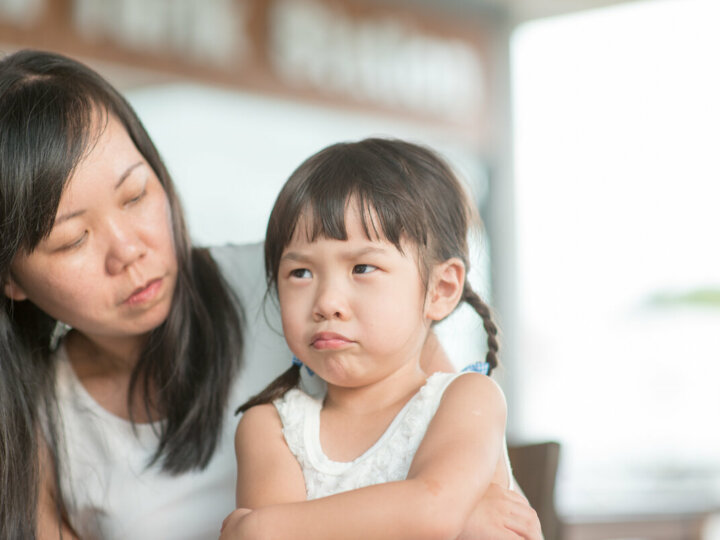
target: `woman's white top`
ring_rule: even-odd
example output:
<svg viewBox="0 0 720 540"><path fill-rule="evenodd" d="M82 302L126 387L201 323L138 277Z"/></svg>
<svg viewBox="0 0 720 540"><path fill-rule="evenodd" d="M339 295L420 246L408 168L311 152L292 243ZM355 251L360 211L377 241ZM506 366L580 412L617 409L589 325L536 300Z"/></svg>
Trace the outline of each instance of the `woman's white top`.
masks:
<svg viewBox="0 0 720 540"><path fill-rule="evenodd" d="M246 321L244 366L233 382L220 439L211 461L205 469L173 476L161 470L159 464L147 466L157 447L156 425L136 424L135 431L129 422L106 411L89 395L76 376L62 346L56 352L58 403L65 443L65 453L62 457L62 485L72 525L82 539L185 540L217 538L224 518L234 509L236 473L233 439L238 419L233 411L250 396L260 391L275 377L290 366L291 356L282 337L278 313L272 301L263 302L265 291L262 244L212 249L212 254L226 278L241 299Z"/></svg>
<svg viewBox="0 0 720 540"><path fill-rule="evenodd" d="M303 471L308 499L313 499L380 483L403 480L407 477L412 461L429 425L437 410L446 389L461 373L434 373L404 406L378 440L364 453L350 462L338 462L327 457L322 449L320 441L320 413L324 396L314 397L299 389L293 389L274 402L282 423L284 436L289 448L298 461ZM513 477L508 468L508 477Z"/></svg>

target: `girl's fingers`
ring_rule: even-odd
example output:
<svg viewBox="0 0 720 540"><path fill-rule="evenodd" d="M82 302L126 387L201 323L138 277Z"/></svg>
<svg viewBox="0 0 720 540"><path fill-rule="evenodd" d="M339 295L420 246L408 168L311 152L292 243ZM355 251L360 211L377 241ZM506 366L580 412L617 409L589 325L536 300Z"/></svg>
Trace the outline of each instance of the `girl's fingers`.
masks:
<svg viewBox="0 0 720 540"><path fill-rule="evenodd" d="M510 500L520 503L520 504L529 505L528 499L518 492L509 489L501 488L505 490L505 497Z"/></svg>
<svg viewBox="0 0 720 540"><path fill-rule="evenodd" d="M481 502L471 515L459 540L542 540L542 534L539 520L536 513L523 495L493 483L488 488Z"/></svg>
<svg viewBox="0 0 720 540"><path fill-rule="evenodd" d="M499 517L503 528L512 533L513 536L517 535L521 538L528 540L542 540L543 538L540 524L537 514L523 494L502 487L498 485L491 485L490 490L495 497L502 502L496 506L496 517Z"/></svg>
<svg viewBox="0 0 720 540"><path fill-rule="evenodd" d="M539 520L535 511L524 500L521 502L512 502L512 506L508 510L504 517L504 526L526 540L542 540L543 538Z"/></svg>

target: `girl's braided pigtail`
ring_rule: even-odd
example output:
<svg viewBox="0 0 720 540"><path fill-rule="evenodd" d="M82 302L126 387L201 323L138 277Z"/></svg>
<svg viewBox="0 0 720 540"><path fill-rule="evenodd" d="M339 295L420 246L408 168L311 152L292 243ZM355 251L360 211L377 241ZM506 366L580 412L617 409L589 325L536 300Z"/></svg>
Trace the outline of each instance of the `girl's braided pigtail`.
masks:
<svg viewBox="0 0 720 540"><path fill-rule="evenodd" d="M499 345L497 337L498 330L492 318L492 314L490 309L473 290L466 280L464 285L462 299L471 306L483 320L483 325L487 335L487 349L486 360L489 365L488 374L498 365L498 357Z"/></svg>

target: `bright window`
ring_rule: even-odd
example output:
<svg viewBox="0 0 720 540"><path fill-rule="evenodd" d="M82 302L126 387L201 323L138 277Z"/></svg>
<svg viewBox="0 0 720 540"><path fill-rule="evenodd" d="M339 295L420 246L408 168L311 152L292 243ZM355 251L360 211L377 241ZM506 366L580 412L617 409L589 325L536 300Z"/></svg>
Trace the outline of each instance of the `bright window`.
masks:
<svg viewBox="0 0 720 540"><path fill-rule="evenodd" d="M720 501L720 291L720 47L720 4L715 0L632 2L618 7L530 23L518 29L513 38L513 63L516 194L520 324L517 375L520 413L518 432L528 439L557 438L564 444L559 490L561 510L572 513L654 510L717 505Z"/></svg>

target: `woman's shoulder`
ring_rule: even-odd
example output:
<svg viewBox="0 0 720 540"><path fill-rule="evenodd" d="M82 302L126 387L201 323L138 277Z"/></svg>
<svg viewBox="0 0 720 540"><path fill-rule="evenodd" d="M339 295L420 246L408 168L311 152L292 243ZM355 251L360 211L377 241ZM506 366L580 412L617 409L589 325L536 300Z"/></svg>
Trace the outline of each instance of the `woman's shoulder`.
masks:
<svg viewBox="0 0 720 540"><path fill-rule="evenodd" d="M228 244L220 246L209 247L210 254L220 270L223 276L235 293L239 295L246 307L248 303L259 302L266 289L264 265L264 246L263 242L242 244Z"/></svg>
<svg viewBox="0 0 720 540"><path fill-rule="evenodd" d="M225 276L239 273L246 275L264 275L264 242L254 242L256 243L232 244L227 244L208 248L212 257L215 261Z"/></svg>
<svg viewBox="0 0 720 540"><path fill-rule="evenodd" d="M263 241L237 244L230 243L221 245L211 246L208 248L211 254L216 260L221 261L231 260L241 263L263 257L264 243Z"/></svg>

